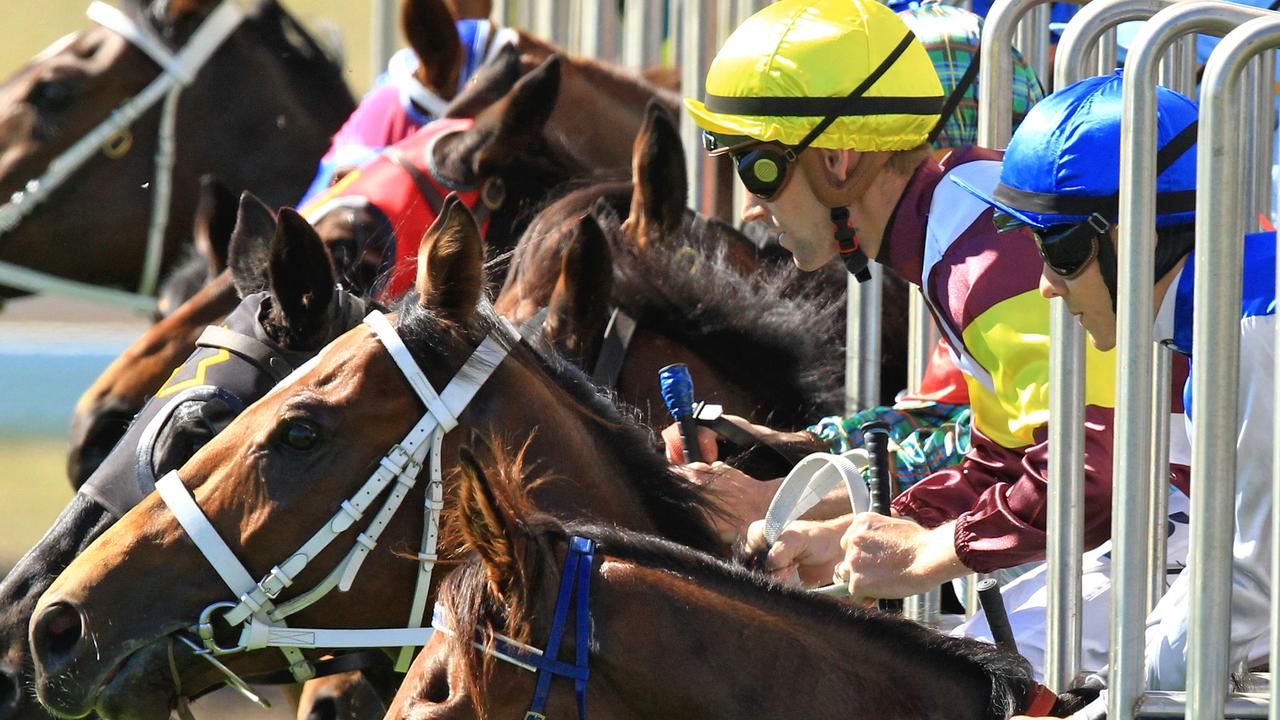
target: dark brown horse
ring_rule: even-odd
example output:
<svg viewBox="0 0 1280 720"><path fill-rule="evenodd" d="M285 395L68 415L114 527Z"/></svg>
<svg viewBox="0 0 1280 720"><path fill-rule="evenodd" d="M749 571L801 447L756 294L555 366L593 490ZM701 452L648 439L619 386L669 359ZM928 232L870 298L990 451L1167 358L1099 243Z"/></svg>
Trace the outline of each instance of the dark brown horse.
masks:
<svg viewBox="0 0 1280 720"><path fill-rule="evenodd" d="M180 476L218 532L257 574L312 534L379 465L379 458L422 417L423 409L385 348L368 327L350 331L323 351L314 366L257 402L180 468ZM82 714L95 707L107 717L164 717L178 694L169 671L169 635L187 629L212 602L223 599L227 591L202 555L196 552L161 499L153 493L81 553L42 597L31 627L40 700L61 714ZM652 451L652 436L620 415L576 369L517 343L474 397L445 441L444 458L456 457L457 443L477 431L496 448L525 446L525 457L551 478L531 491L545 507L570 516L586 516L659 533L690 545L709 549L717 543L704 515L705 501ZM453 201L423 241L416 290L400 307L396 331L434 387L443 387L500 321L483 303L482 242L473 218ZM423 514L406 511L392 517L353 592L331 594L289 618L297 626L391 627L404 623L418 566L402 554L423 536ZM198 692L221 680L204 662L179 649L173 658L184 692ZM250 652L222 658L242 673L279 669L279 653ZM312 588L342 557L333 546L295 579L296 588ZM404 502L423 508L421 483ZM349 544L365 522L340 536Z"/></svg>
<svg viewBox="0 0 1280 720"><path fill-rule="evenodd" d="M189 191L204 173L214 173L231 187L252 187L275 206L294 201L305 187L330 136L355 106L338 66L279 4L269 0L261 3L227 39L181 94L175 123L175 159L163 267L172 267L179 247L187 244L197 198ZM85 164L14 229L0 238L0 259L88 283L132 288L138 286L154 186L160 110L157 105ZM0 145L6 149L0 161L0 198L6 198L45 171L50 162L158 76L158 63L115 31L96 25L36 58L0 86ZM172 49L182 48L217 3L213 0L159 1L126 3L125 10Z"/></svg>
<svg viewBox="0 0 1280 720"><path fill-rule="evenodd" d="M154 478L182 464L247 405L268 391L287 368L299 364L364 317L363 301L334 290L336 277L322 244L305 221L286 212L278 228L270 212L253 198L247 197L228 257L232 266L225 278L231 296L245 295L244 302L218 323L237 336L255 359L228 352L222 347L202 347L185 362L176 361L166 373L170 381L149 391L154 396L39 543L0 582L0 719L47 717L24 687L29 683L30 652L27 643L29 620L38 598L65 566L149 490Z"/></svg>
<svg viewBox="0 0 1280 720"><path fill-rule="evenodd" d="M453 510L474 556L445 579L437 604L437 631L420 654L386 717L413 720L521 717L531 706L535 673L490 655L488 651L521 652L498 634L541 650L561 638L550 638L570 538L577 536L594 542L594 554L576 575L575 594L565 599L564 630L555 660L590 671L585 688L585 718L859 718L929 720L999 720L1026 710L1037 691L1029 664L1021 657L990 644L943 635L913 622L791 588L666 540L614 528L562 521L534 512L520 488L532 483L520 469L498 465L487 480L477 461L464 457ZM549 703L536 711L555 718L579 718L574 680L551 677ZM1054 713L1061 717L1083 705L1083 698L1070 693L1056 698Z"/></svg>

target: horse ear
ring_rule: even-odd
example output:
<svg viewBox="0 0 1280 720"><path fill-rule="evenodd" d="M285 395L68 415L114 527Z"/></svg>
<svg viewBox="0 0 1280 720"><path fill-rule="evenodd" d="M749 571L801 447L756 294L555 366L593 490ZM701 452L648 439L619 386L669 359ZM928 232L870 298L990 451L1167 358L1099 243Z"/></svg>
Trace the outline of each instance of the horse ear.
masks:
<svg viewBox="0 0 1280 720"><path fill-rule="evenodd" d="M273 319L288 329L283 339L305 344L327 325L329 310L335 298L336 276L329 256L320 237L309 223L293 209L285 208L280 211L278 224L271 246L269 269L270 289L273 300Z"/></svg>
<svg viewBox="0 0 1280 720"><path fill-rule="evenodd" d="M241 196L235 225L228 248L228 265L231 270L233 283L240 298L268 288L268 265L272 240L276 227L275 215L262 201L246 190Z"/></svg>
<svg viewBox="0 0 1280 720"><path fill-rule="evenodd" d="M485 166L509 163L511 157L526 151L541 134L555 107L560 87L562 62L558 56L553 55L517 82L502 103L497 104L477 118L476 126L472 131L486 132L492 123L498 124L497 132L492 134L492 140L477 150L473 164L483 175Z"/></svg>
<svg viewBox="0 0 1280 720"><path fill-rule="evenodd" d="M457 95L444 112L444 118L472 118L507 95L522 75L522 63L520 55L515 45L509 44L502 47L494 58L480 67L468 82L462 92Z"/></svg>
<svg viewBox="0 0 1280 720"><path fill-rule="evenodd" d="M455 17L448 4L443 0L401 0L401 28L410 45L421 63L415 73L421 83L443 98L451 98L456 91L459 77L464 60L464 52L458 33Z"/></svg>
<svg viewBox="0 0 1280 720"><path fill-rule="evenodd" d="M227 267L229 246L236 223L238 211L238 202L234 193L214 175L208 174L202 176L193 229L194 242L197 253L206 260L210 282Z"/></svg>
<svg viewBox="0 0 1280 720"><path fill-rule="evenodd" d="M516 505L508 501L489 480L479 462L468 448L459 448L459 471L458 492L462 534L468 545L478 553L486 567L490 583L497 594L510 601L518 602L523 596L524 577L523 562L526 541L519 527L522 522Z"/></svg>
<svg viewBox="0 0 1280 720"><path fill-rule="evenodd" d="M588 340L597 337L607 321L609 304L612 294L612 259L608 242L594 215L589 213L581 219L568 243L563 256L560 275L550 299L549 310L544 327L547 338L572 358L579 359L585 357Z"/></svg>
<svg viewBox="0 0 1280 720"><path fill-rule="evenodd" d="M629 217L624 224L623 232L641 246L650 241L669 236L678 231L682 224L687 203L687 180L683 149L675 122L661 105L651 100L646 111L646 117L633 145L633 193Z"/></svg>
<svg viewBox="0 0 1280 720"><path fill-rule="evenodd" d="M442 210L422 239L418 250L416 286L421 304L456 322L464 322L474 311L483 290L483 243L478 226L469 209L452 193L446 199Z"/></svg>

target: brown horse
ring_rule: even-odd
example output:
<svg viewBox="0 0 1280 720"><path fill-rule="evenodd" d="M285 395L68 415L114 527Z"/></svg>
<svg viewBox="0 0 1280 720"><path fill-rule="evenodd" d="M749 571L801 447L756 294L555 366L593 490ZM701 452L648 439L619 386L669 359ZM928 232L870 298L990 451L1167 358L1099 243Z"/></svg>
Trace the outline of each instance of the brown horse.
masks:
<svg viewBox="0 0 1280 720"><path fill-rule="evenodd" d="M994 645L944 635L910 621L788 587L669 541L615 528L563 522L533 511L520 488L533 483L519 469L499 465L489 481L475 459L464 458L456 486L458 524L475 555L445 580L437 603L436 632L417 659L386 717L419 720L520 717L527 710L558 718L826 718L1001 720L1026 709L1037 691L1028 662ZM535 673L496 656L496 651L535 667L561 660L545 707L532 706ZM571 575L565 558L572 538L587 539L594 546ZM1084 704L1084 697L1073 693L1053 698L1055 716L1064 716ZM587 671L583 696L575 701L576 683L562 676L567 671ZM551 631L553 615L564 621L559 638ZM558 644L559 652L534 655Z"/></svg>
<svg viewBox="0 0 1280 720"><path fill-rule="evenodd" d="M322 525L379 463L378 458L422 418L422 407L378 337L368 328L356 328L330 345L310 368L256 403L180 468L180 477L196 494L196 502L237 555L249 559L254 573L266 571L286 547L295 547ZM31 627L37 691L43 703L62 714L84 714L95 707L107 717L164 717L178 694L169 668L170 634L190 628L207 606L227 595L224 586L154 493L100 537L65 570L42 597ZM704 515L707 505L697 490L674 475L652 450L652 436L619 414L576 369L517 343L479 390L444 443L444 457L456 457L457 442L473 431L492 438L493 447L526 447L526 458L553 478L531 490L544 506L569 516L587 516L655 532L703 549L718 543ZM502 324L483 303L482 239L470 214L453 200L423 241L415 294L401 305L395 330L433 386L443 388L481 341ZM405 549L418 546L424 527L422 515L406 511L393 516L365 564L357 592L330 594L289 618L296 625L396 626L404 623L419 563L405 560ZM184 692L198 692L221 680L204 662L178 647L172 659ZM242 673L262 672L280 667L278 653L249 652L222 658ZM342 558L330 547L294 579L296 588L311 588ZM423 508L423 489L410 490L406 502ZM362 522L340 536L351 543ZM279 598L282 603L296 593L287 589Z"/></svg>
<svg viewBox="0 0 1280 720"><path fill-rule="evenodd" d="M494 304L499 313L519 326L545 309L544 334L559 351L596 375L597 381L615 388L619 397L639 409L647 423L661 427L669 423L656 380L660 368L675 361L690 365L700 399L721 403L735 413L780 427L795 426L840 408L842 359L837 347L844 319L842 276L828 276L834 283L803 283L792 265L761 258L754 244L729 226L686 210L684 157L674 121L655 104L634 143L633 182L598 185L571 193L542 211L516 247L504 287ZM634 323L634 330L611 370L601 368L605 331L615 310Z"/></svg>
<svg viewBox="0 0 1280 720"><path fill-rule="evenodd" d="M334 290L336 276L322 245L308 224L286 211L278 226L271 214L254 199L247 196L228 256L232 268L225 273L230 295L244 294L245 300L219 324L240 339L243 355L224 351L232 345L202 346L185 362L177 361L164 388L152 387L150 399L119 442L41 540L0 582L0 720L46 717L30 694L21 691L29 681L30 652L27 643L28 621L40 595L75 556L150 490L155 477L183 464L196 450L224 428L241 409L267 392L289 368L299 365L331 340L358 323L365 313L363 300Z"/></svg>
<svg viewBox="0 0 1280 720"><path fill-rule="evenodd" d="M253 187L275 206L293 201L302 193L330 136L355 106L338 67L277 2L266 0L228 38L181 95L175 128L174 189L195 187L202 174L214 173L232 187ZM128 132L81 167L60 189L0 241L0 259L92 284L137 287L148 225L160 111L156 108L142 116ZM41 55L0 86L0 146L7 148L0 165L0 197L5 198L42 173L53 159L157 77L157 64L128 40L103 26L93 26ZM170 48L181 48L217 4L214 0L192 0L185 2L154 2L126 8L139 23L151 28ZM196 197L180 190L171 198L164 267L172 266L177 249L188 242Z"/></svg>

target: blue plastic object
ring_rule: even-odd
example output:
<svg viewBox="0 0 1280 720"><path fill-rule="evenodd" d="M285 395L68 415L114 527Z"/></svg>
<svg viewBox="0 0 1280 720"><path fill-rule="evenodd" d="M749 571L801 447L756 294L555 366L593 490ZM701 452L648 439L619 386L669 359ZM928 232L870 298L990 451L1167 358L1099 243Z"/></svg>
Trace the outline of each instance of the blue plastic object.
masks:
<svg viewBox="0 0 1280 720"><path fill-rule="evenodd" d="M692 415L694 403L693 382L687 366L681 362L663 367L659 373L659 378L661 393L667 408L675 420L679 421Z"/></svg>

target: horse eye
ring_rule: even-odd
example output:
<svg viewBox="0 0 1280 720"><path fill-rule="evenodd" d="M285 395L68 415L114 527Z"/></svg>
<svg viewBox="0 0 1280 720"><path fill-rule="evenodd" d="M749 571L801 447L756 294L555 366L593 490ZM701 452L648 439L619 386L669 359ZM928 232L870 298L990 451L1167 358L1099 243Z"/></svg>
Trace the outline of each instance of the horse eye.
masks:
<svg viewBox="0 0 1280 720"><path fill-rule="evenodd" d="M319 434L317 430L311 423L291 419L285 427L281 438L285 445L296 451L309 451L316 445L319 439Z"/></svg>
<svg viewBox="0 0 1280 720"><path fill-rule="evenodd" d="M74 92L71 86L65 82L56 80L46 79L37 82L29 94L28 101L39 110L48 111L56 111L66 109L71 103Z"/></svg>

